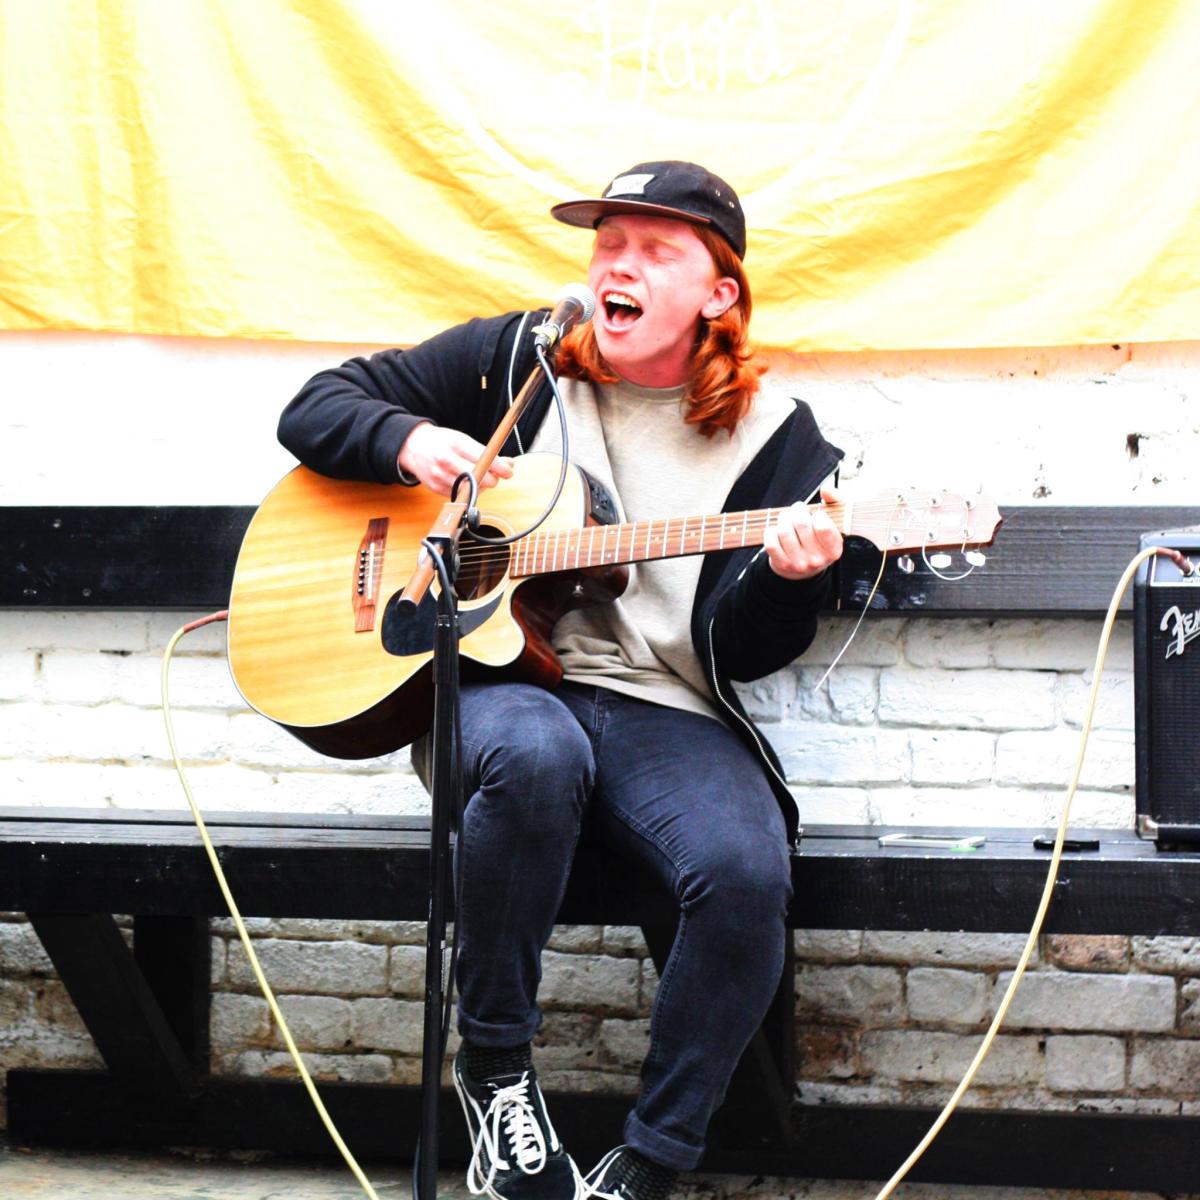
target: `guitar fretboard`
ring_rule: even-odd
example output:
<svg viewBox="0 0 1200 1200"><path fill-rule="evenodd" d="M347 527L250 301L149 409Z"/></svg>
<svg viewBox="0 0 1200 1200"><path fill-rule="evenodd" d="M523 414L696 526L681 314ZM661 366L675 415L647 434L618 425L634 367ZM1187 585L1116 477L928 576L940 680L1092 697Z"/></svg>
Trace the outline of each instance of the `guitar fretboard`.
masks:
<svg viewBox="0 0 1200 1200"><path fill-rule="evenodd" d="M734 513L640 521L614 525L596 525L556 531L534 533L516 545L509 574L515 577L699 554L762 544L767 528L777 520L783 509L772 508ZM837 527L842 528L843 505L823 505Z"/></svg>

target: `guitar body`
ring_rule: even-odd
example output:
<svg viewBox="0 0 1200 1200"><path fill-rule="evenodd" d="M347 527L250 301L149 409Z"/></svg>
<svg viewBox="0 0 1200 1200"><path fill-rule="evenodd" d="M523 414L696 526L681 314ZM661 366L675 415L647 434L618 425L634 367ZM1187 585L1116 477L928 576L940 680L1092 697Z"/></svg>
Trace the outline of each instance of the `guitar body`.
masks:
<svg viewBox="0 0 1200 1200"><path fill-rule="evenodd" d="M384 755L412 742L430 728L433 706L431 668L436 596L433 588L416 609L397 602L445 500L424 488L334 480L299 466L280 482L259 508L248 527L236 564L229 607L228 656L235 683L249 705L320 752L343 759ZM468 673L474 666L553 686L561 679L561 667L548 639L554 624L568 608L611 599L623 591L628 572L622 567L544 574L526 580L509 578L510 547L482 547L464 538L460 546L460 647ZM555 455L532 454L515 459L513 477L480 494L482 532L493 536L521 532L540 516L557 482L561 460ZM610 499L584 472L570 466L561 496L541 529L573 529L616 520Z"/></svg>

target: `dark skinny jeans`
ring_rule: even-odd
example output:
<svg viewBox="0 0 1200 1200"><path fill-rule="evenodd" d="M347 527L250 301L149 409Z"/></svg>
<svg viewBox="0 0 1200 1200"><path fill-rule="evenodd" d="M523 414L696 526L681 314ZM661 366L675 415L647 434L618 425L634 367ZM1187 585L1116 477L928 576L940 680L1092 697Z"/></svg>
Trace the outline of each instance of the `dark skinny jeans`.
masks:
<svg viewBox="0 0 1200 1200"><path fill-rule="evenodd" d="M565 684L554 693L519 683L464 684L462 706L468 797L462 838L466 890L460 920L459 1031L479 1046L508 1047L531 1041L542 1018L536 1001L543 949L552 931L582 828L633 857L675 896L681 916L654 1004L639 1097L625 1124L624 1141L662 1165L688 1170L700 1163L708 1121L724 1095L734 1067L769 1006L781 974L790 877L785 828L777 802L751 752L723 724L710 718L636 700L607 689Z"/></svg>

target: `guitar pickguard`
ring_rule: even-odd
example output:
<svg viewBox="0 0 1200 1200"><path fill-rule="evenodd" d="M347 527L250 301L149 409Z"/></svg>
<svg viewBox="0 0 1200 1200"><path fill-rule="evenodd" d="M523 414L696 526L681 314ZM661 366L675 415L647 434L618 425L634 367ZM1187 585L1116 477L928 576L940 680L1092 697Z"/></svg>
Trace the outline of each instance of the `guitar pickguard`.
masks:
<svg viewBox="0 0 1200 1200"><path fill-rule="evenodd" d="M389 653L400 658L433 650L437 612L437 601L431 590L427 592L416 609L400 601L401 592L394 593L386 605L381 632L382 647ZM497 592L491 600L472 608L458 610L458 630L460 640L484 624L497 610L503 598L503 592Z"/></svg>

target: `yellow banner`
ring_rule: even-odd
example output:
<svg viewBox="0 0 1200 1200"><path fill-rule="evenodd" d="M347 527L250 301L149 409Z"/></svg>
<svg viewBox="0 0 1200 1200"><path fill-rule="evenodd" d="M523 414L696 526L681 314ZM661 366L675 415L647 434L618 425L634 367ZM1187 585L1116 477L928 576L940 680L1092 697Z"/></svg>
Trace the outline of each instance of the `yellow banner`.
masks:
<svg viewBox="0 0 1200 1200"><path fill-rule="evenodd" d="M562 15L533 0L0 0L0 326L408 344L464 317L544 302L584 273L590 238L547 217L552 202L596 191L638 161L682 157L702 162L737 186L747 211L757 341L791 349L932 348L1200 338L1200 93L1196 72L1200 9L1198 0L746 0L584 0Z"/></svg>

